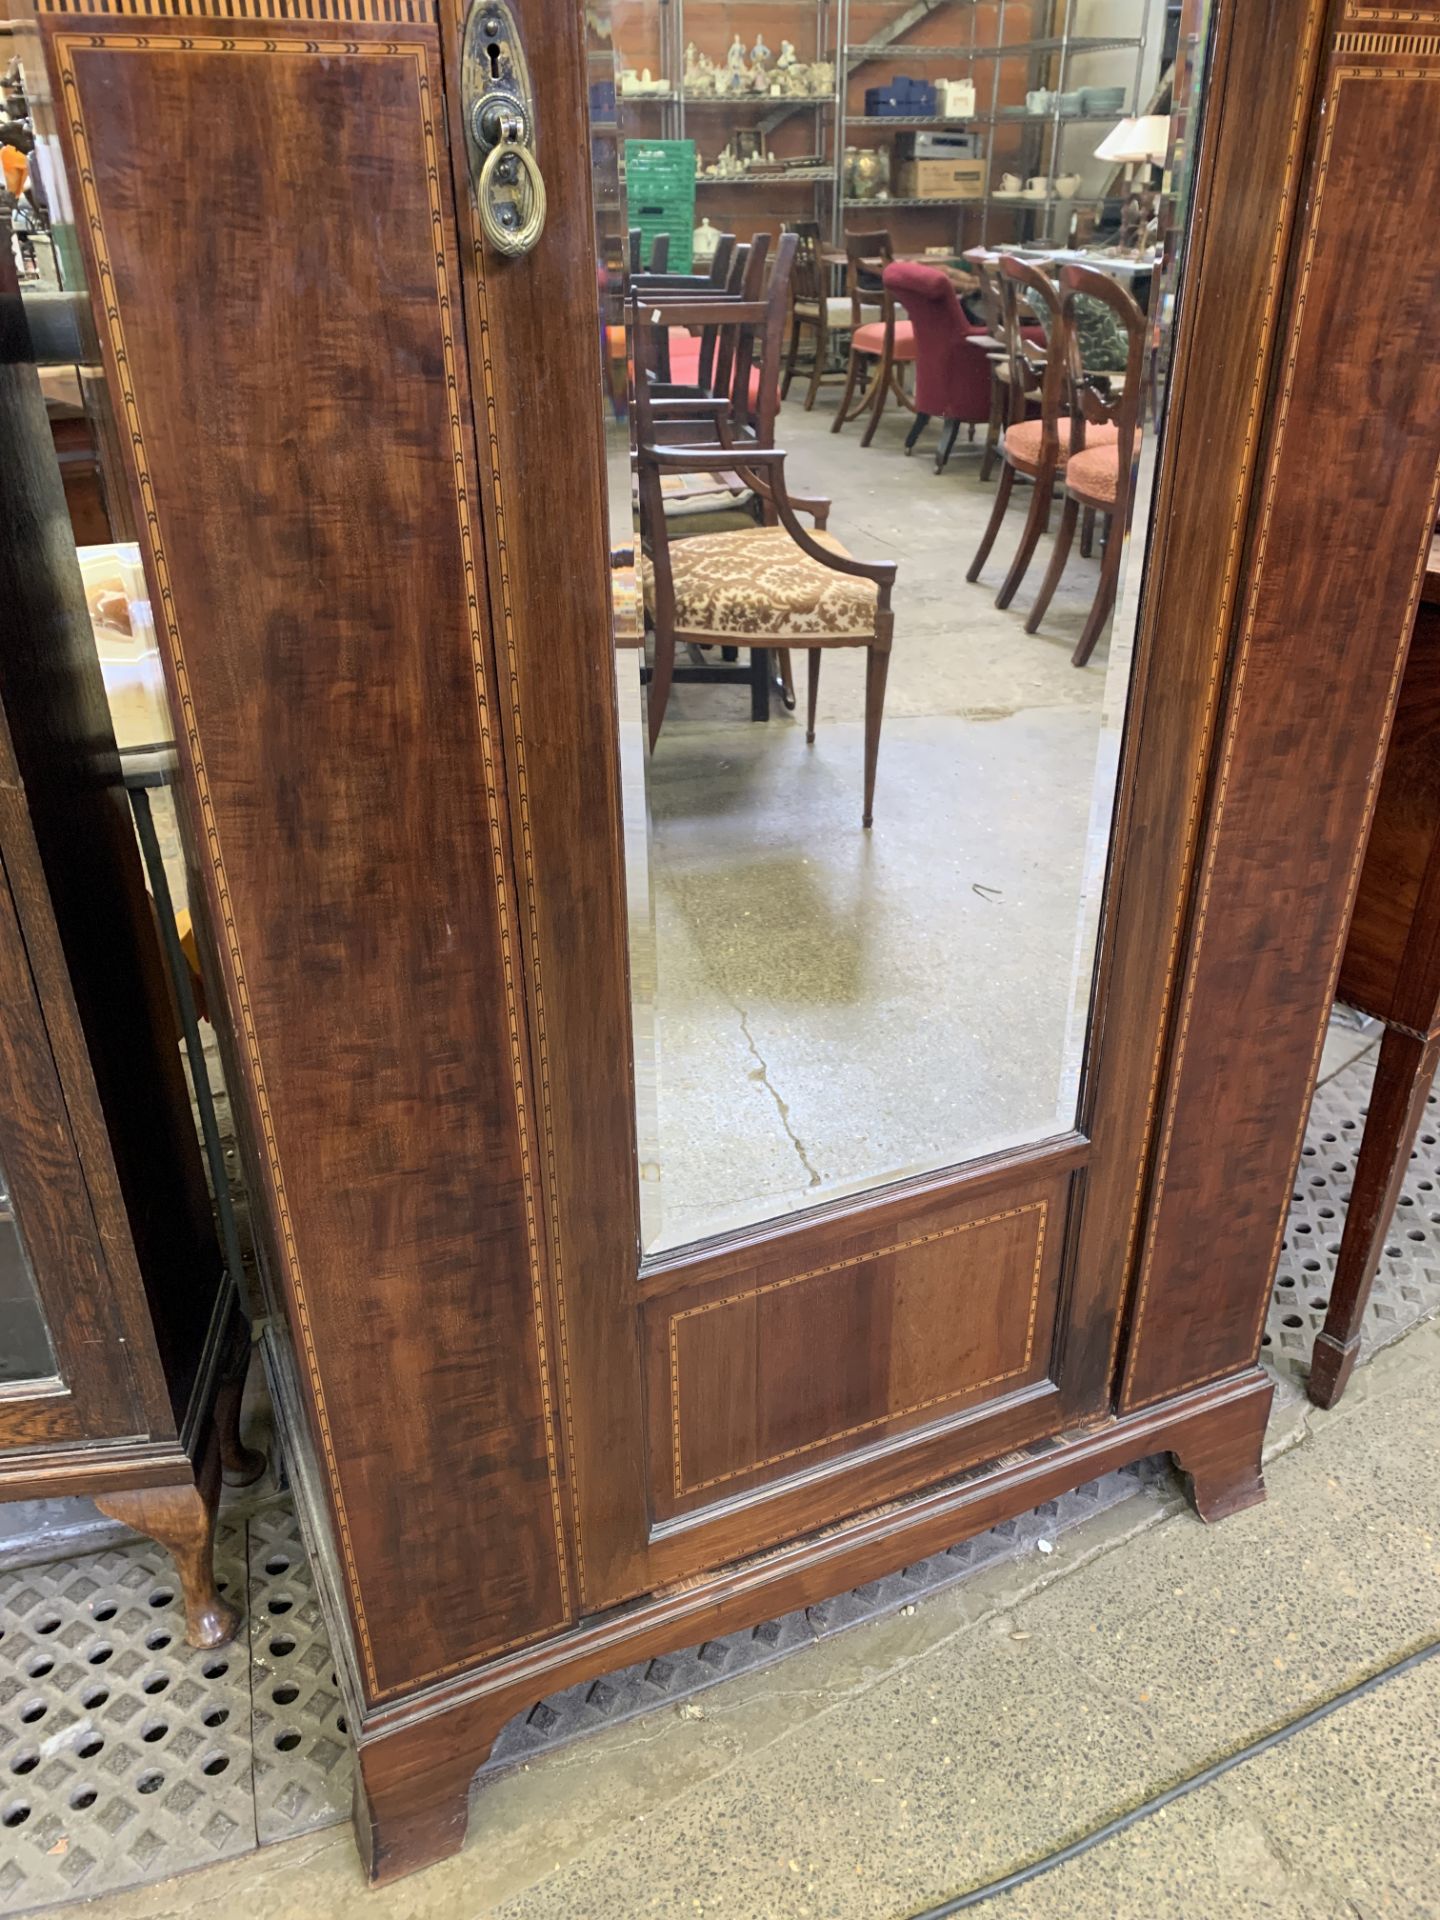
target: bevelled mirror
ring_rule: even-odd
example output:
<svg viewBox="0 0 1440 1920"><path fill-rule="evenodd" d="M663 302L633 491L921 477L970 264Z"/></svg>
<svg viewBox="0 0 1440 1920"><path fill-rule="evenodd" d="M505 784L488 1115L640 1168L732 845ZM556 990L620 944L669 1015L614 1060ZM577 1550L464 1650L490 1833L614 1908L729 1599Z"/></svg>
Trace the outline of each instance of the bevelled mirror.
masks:
<svg viewBox="0 0 1440 1920"><path fill-rule="evenodd" d="M604 350L643 1248L650 1255L1071 1131L1078 1124L1153 469L1185 206L1184 159L1204 10L1153 0L1008 0L993 5L637 0L590 14L592 140L604 303Z"/></svg>

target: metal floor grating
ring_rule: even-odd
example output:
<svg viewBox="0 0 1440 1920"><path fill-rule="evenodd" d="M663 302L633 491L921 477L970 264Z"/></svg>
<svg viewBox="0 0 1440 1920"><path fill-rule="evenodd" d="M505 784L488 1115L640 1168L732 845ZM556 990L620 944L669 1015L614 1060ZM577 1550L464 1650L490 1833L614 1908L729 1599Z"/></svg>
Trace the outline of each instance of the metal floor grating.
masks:
<svg viewBox="0 0 1440 1920"><path fill-rule="evenodd" d="M243 1647L202 1654L188 1649L172 1566L160 1547L140 1541L42 1568L23 1568L6 1575L0 1585L0 1900L6 1912L119 1887L242 1852L255 1843L249 1804L250 1702ZM217 1573L231 1599L244 1590L244 1527L225 1522L217 1543Z"/></svg>
<svg viewBox="0 0 1440 1920"><path fill-rule="evenodd" d="M1284 1381L1303 1387L1314 1339L1323 1326L1374 1072L1376 1052L1373 1048L1318 1087L1312 1106L1262 1345L1262 1357ZM1419 1323L1440 1313L1440 1094L1432 1091L1372 1291L1362 1332L1361 1363Z"/></svg>
<svg viewBox="0 0 1440 1920"><path fill-rule="evenodd" d="M221 1520L217 1571L248 1621L235 1645L211 1656L186 1649L173 1572L162 1550L142 1540L45 1567L0 1572L0 1916L156 1880L338 1821L348 1816L351 1772L347 1732L312 1578L288 1494L237 1503ZM489 1768L510 1766L582 1735L686 1699L717 1682L769 1665L790 1651L933 1594L984 1568L1027 1553L1165 1475L1150 1461L1108 1476L947 1551L813 1608L554 1694L503 1729ZM1373 1050L1322 1084L1315 1098L1265 1336L1264 1357L1285 1383L1300 1387L1324 1310L1373 1069ZM1436 1126L1424 1125L1367 1317L1362 1360L1440 1309L1440 1104L1432 1093Z"/></svg>
<svg viewBox="0 0 1440 1920"><path fill-rule="evenodd" d="M0 1575L0 1914L13 1914L171 1876L336 1821L349 1809L350 1757L327 1642L291 1500L285 1494L223 1513L217 1537L217 1573L222 1590L247 1616L235 1643L212 1653L189 1649L172 1565L162 1549L142 1538L46 1566L17 1568Z"/></svg>

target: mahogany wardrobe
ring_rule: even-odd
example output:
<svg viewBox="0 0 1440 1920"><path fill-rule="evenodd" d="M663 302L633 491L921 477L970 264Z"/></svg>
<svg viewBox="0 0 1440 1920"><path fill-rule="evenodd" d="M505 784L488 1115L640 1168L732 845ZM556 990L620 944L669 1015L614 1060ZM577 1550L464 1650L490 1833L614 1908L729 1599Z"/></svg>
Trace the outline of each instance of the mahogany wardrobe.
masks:
<svg viewBox="0 0 1440 1920"><path fill-rule="evenodd" d="M50 94L52 203L76 228L125 457L184 765L183 795L224 981L227 1039L271 1291L270 1364L359 1754L356 1833L372 1879L392 1879L460 1846L472 1778L505 1720L560 1687L815 1603L1146 1454L1173 1453L1207 1521L1258 1500L1270 1381L1257 1363L1267 1300L1437 494L1440 362L1432 351L1440 244L1440 0L1213 0L1194 57L1203 70L1173 166L1189 211L1155 317L1168 396L1128 555L1133 649L1093 903L1094 955L1072 1013L1083 1043L1065 1123L816 1197L813 1203L658 1245L644 1235L623 765L638 658L616 648L610 556L633 536L607 521L604 260L597 244L594 11L537 0L109 0L39 0L32 91ZM904 754L890 714L870 846L882 850ZM672 715L653 757L684 750Z"/></svg>

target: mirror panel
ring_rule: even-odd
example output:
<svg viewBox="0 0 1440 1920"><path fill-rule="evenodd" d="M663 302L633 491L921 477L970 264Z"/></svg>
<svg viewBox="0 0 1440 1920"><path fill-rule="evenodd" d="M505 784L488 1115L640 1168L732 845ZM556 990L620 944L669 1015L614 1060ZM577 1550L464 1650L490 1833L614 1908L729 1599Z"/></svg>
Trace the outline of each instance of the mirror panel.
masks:
<svg viewBox="0 0 1440 1920"><path fill-rule="evenodd" d="M592 116L605 296L608 447L644 1250L651 1255L893 1182L1061 1137L1078 1127L1099 942L1183 221L1183 151L1205 16L1155 0L1041 0L983 7L949 0L917 22L893 7L634 1L591 16Z"/></svg>

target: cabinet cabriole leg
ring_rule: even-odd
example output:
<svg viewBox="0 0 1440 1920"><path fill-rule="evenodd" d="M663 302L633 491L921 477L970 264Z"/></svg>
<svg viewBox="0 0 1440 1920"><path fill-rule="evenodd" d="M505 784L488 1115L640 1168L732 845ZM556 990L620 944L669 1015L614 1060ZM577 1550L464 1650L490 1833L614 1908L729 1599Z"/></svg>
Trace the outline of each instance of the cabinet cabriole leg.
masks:
<svg viewBox="0 0 1440 1920"><path fill-rule="evenodd" d="M156 1541L170 1553L175 1562L185 1609L187 1642L193 1647L209 1649L223 1646L233 1638L241 1620L238 1612L218 1593L214 1573L214 1528L219 1476L219 1450L212 1444L197 1482L175 1486L96 1494L96 1504L102 1512Z"/></svg>

